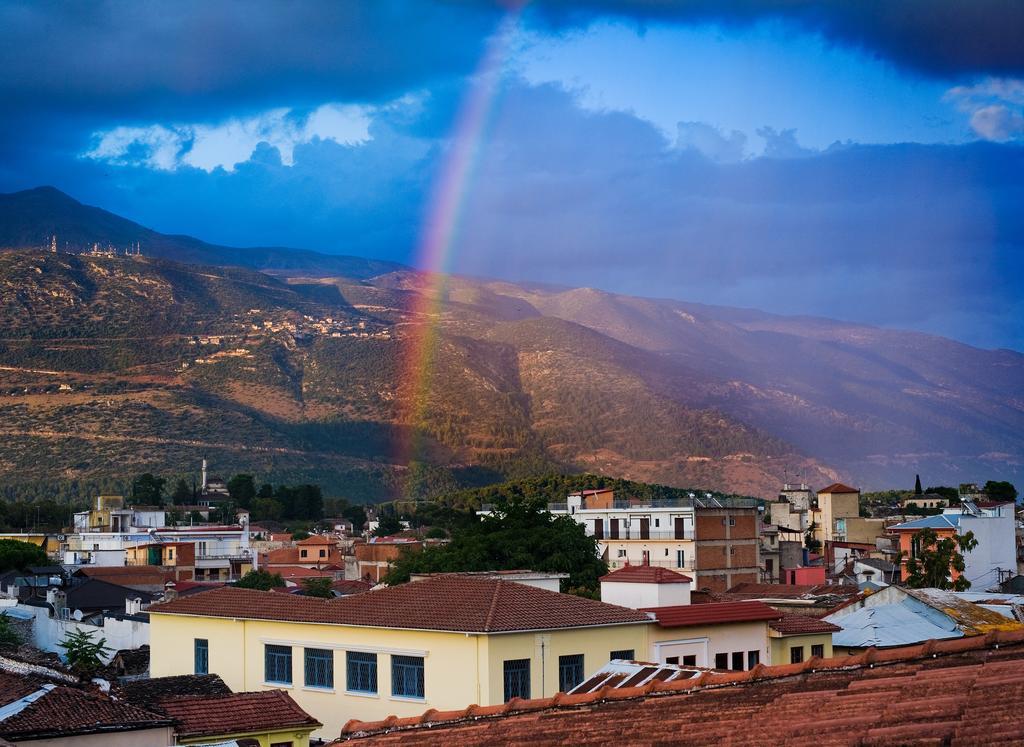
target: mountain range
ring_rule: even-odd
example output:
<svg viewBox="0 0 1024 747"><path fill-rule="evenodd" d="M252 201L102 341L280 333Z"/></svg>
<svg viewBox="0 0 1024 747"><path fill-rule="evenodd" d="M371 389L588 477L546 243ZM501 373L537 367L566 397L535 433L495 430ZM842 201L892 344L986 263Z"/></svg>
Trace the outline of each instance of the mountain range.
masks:
<svg viewBox="0 0 1024 747"><path fill-rule="evenodd" d="M370 501L408 493L420 495L543 472L581 470L649 482L771 497L782 482L853 481L866 489L911 486L916 472L929 484L1018 478L1024 470L1024 355L1008 350L983 350L936 336L816 318L781 316L753 310L627 296L594 290L453 276L441 292L426 274L394 263L281 248L238 249L158 233L46 187L0 196L0 333L0 482L9 484L155 472L172 475L192 473L203 456L224 472L250 471L272 481L317 480L332 494ZM406 361L428 325L437 331L431 375L411 382ZM82 254L91 245L123 247L139 242L142 257ZM59 253L49 253L49 236L57 235ZM436 306L423 297L444 292ZM420 396L424 407L406 406Z"/></svg>

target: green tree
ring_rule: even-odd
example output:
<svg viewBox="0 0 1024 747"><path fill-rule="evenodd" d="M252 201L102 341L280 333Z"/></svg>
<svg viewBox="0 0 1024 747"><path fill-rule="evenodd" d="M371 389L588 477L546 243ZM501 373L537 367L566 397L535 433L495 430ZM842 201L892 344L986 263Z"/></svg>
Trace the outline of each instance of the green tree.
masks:
<svg viewBox="0 0 1024 747"><path fill-rule="evenodd" d="M102 637L94 641L94 632L81 629L76 629L67 633L63 641L56 645L65 650L65 657L69 668L83 680L90 679L104 664L104 658L114 650L106 646L106 639Z"/></svg>
<svg viewBox="0 0 1024 747"><path fill-rule="evenodd" d="M176 484L172 496L172 503L175 505L183 505L192 503L193 497L193 492L184 479L179 479Z"/></svg>
<svg viewBox="0 0 1024 747"><path fill-rule="evenodd" d="M389 536L401 532L404 528L397 514L392 511L387 513L381 513L378 518L378 527L374 532L374 536L381 537Z"/></svg>
<svg viewBox="0 0 1024 747"><path fill-rule="evenodd" d="M598 554L596 539L586 535L584 527L569 516L553 516L540 501L501 501L490 515L478 518L470 513L463 524L455 529L449 544L430 546L420 551L406 552L397 560L386 579L388 583L401 583L407 581L411 573L527 569L548 572L568 573L569 578L563 581L563 589L581 589L590 594L598 589L598 578L607 572L607 566Z"/></svg>
<svg viewBox="0 0 1024 747"><path fill-rule="evenodd" d="M931 486L926 488L925 492L938 494L948 499L951 505L955 505L959 504L959 492L956 487L946 486Z"/></svg>
<svg viewBox="0 0 1024 747"><path fill-rule="evenodd" d="M907 585L912 588L933 588L957 591L964 591L970 588L970 581L964 577L965 563L963 553L969 552L977 546L978 542L970 530L963 535L954 534L951 538L939 539L934 530L925 527L912 539L914 553L907 563L908 576ZM954 570L958 575L956 581L950 579Z"/></svg>
<svg viewBox="0 0 1024 747"><path fill-rule="evenodd" d="M342 516L352 523L355 532L360 532L365 528L367 521L367 515L364 507L360 505L352 505L343 509Z"/></svg>
<svg viewBox="0 0 1024 747"><path fill-rule="evenodd" d="M280 502L272 498L261 497L254 500L251 508L252 520L269 520L276 521L281 519L283 514L283 508Z"/></svg>
<svg viewBox="0 0 1024 747"><path fill-rule="evenodd" d="M279 588L287 586L282 577L279 573L272 573L266 570L259 569L249 571L235 584L237 587L267 591L273 588Z"/></svg>
<svg viewBox="0 0 1024 747"><path fill-rule="evenodd" d="M256 488L253 476L249 474L237 474L228 481L227 486L229 492L234 502L239 506L247 509L251 507L252 502L256 496Z"/></svg>
<svg viewBox="0 0 1024 747"><path fill-rule="evenodd" d="M915 487L914 491L915 495L922 495L923 492L920 477L919 475L915 475Z"/></svg>
<svg viewBox="0 0 1024 747"><path fill-rule="evenodd" d="M144 473L136 478L133 482L131 492L132 502L136 504L153 505L160 505L162 501L164 487L166 482L164 478L157 477L150 473Z"/></svg>
<svg viewBox="0 0 1024 747"><path fill-rule="evenodd" d="M328 578L307 578L302 581L302 594L306 596L325 598L333 598L332 588L331 590L332 579Z"/></svg>
<svg viewBox="0 0 1024 747"><path fill-rule="evenodd" d="M24 570L31 566L39 566L48 564L49 559L44 550L35 544L8 539L0 539L0 572L11 570Z"/></svg>
<svg viewBox="0 0 1024 747"><path fill-rule="evenodd" d="M22 642L22 637L13 626L10 617L4 612L0 614L0 648L13 648L19 646Z"/></svg>
<svg viewBox="0 0 1024 747"><path fill-rule="evenodd" d="M983 491L990 500L996 501L1015 502L1018 495L1018 493L1014 485L1007 481L990 481L986 482Z"/></svg>

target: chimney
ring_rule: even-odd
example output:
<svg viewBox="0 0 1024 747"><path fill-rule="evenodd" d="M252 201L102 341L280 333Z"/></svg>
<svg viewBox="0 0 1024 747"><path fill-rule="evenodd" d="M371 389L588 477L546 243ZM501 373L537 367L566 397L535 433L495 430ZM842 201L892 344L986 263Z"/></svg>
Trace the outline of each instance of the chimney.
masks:
<svg viewBox="0 0 1024 747"><path fill-rule="evenodd" d="M207 460L204 458L202 461L202 472L201 487L204 491L207 487Z"/></svg>
<svg viewBox="0 0 1024 747"><path fill-rule="evenodd" d="M176 599L178 595L175 585L173 581L168 581L165 585L164 590L163 601L167 602Z"/></svg>
<svg viewBox="0 0 1024 747"><path fill-rule="evenodd" d="M142 598L130 598L125 600L126 609L126 613L130 615L139 614L142 610Z"/></svg>
<svg viewBox="0 0 1024 747"><path fill-rule="evenodd" d="M52 589L47 592L47 602L53 605L54 617L58 619L65 619L64 611L67 606L66 599L66 595L62 590Z"/></svg>

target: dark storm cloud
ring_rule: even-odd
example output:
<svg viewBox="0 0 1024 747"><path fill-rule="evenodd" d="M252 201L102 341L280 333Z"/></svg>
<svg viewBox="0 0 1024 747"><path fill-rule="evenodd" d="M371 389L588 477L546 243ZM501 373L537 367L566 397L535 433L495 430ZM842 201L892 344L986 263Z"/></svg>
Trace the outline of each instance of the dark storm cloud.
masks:
<svg viewBox="0 0 1024 747"><path fill-rule="evenodd" d="M151 0L102 0L91 2L58 2L0 2L0 98L9 112L21 109L90 112L106 117L209 117L265 106L315 104L330 100L377 100L472 70L499 13L485 7L456 7L430 2L379 0L366 3L301 0L187 0L170 4Z"/></svg>
<svg viewBox="0 0 1024 747"><path fill-rule="evenodd" d="M783 156L716 164L691 147L674 147L652 126L627 114L582 111L561 88L514 88L505 97L466 206L467 224L460 246L461 270L482 274L608 288L641 295L658 295L928 329L985 344L1023 346L1019 281L1024 268L1024 183L1024 147L979 143L957 146L900 144L880 146L846 145L815 153L799 147L799 133L783 133L787 148L775 148Z"/></svg>
<svg viewBox="0 0 1024 747"><path fill-rule="evenodd" d="M860 48L926 74L944 76L984 73L1008 75L1024 72L1024 3L1014 0L536 0L528 5L531 17L558 29L584 25L600 17L616 17L645 22L687 23L712 22L728 25L748 25L766 19L780 19L808 31L819 32L835 43ZM480 0L486 5L503 5L491 0Z"/></svg>

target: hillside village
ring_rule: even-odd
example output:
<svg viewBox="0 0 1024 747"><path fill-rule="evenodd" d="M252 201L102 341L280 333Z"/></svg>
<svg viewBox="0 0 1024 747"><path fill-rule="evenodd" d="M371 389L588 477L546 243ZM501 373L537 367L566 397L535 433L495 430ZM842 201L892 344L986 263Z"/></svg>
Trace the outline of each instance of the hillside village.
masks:
<svg viewBox="0 0 1024 747"><path fill-rule="evenodd" d="M428 734L460 737L474 723L470 744L508 728L522 740L590 741L580 728L581 707L615 719L615 733L629 742L702 712L703 740L728 724L723 711L708 717L709 697L761 708L796 694L818 706L799 720L778 723L779 733L835 735L831 723L864 723L880 735L898 727L896 716L879 715L878 699L834 698L883 676L921 683L884 697L901 705L900 730L939 741L983 729L985 711L967 702L953 724L905 715L926 697L931 679L968 672L979 689L1024 659L1024 511L976 486L963 485L956 494L909 490L886 517L864 517L861 491L838 482L814 491L806 484L784 485L772 502L693 491L677 497L643 497L607 488L581 489L549 504L518 500L479 505L458 524L433 524L424 507L378 506L316 521L310 532L255 518L237 503L238 481L213 476L204 462L192 504L145 505L118 495L98 495L59 533L0 534L0 557L13 557L0 582L0 737L15 745L55 737L54 712L78 714L59 723L60 745L88 745L96 733L132 745L304 745L432 740ZM537 532L560 526L590 557L569 556L561 571L523 566L429 570L480 526L507 532L525 516ZM974 541L929 586L920 569L945 539ZM601 569L591 589L569 587L579 562Z"/></svg>

